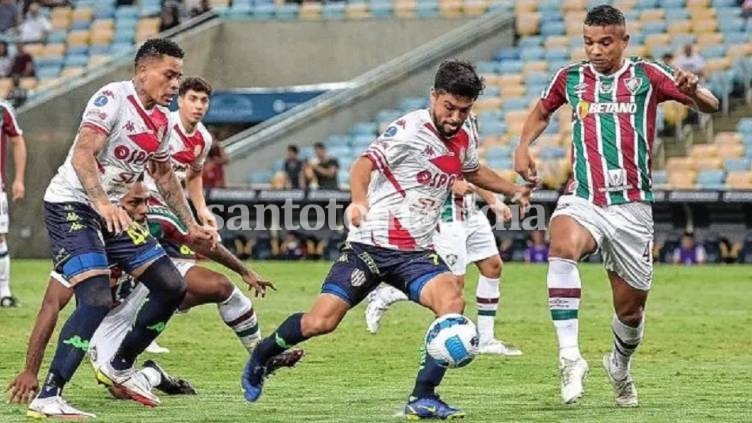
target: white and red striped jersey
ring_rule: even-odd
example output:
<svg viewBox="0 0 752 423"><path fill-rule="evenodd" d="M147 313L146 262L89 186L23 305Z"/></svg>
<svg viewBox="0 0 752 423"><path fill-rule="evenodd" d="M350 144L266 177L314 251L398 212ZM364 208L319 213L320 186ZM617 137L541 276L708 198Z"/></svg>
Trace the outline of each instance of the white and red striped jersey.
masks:
<svg viewBox="0 0 752 423"><path fill-rule="evenodd" d="M7 149L8 139L14 137L22 135L22 131L16 119L15 112L12 106L7 102L0 99L0 111L2 114L2 123L0 126L0 176L0 191L5 191L6 182L5 184L7 161Z"/></svg>
<svg viewBox="0 0 752 423"><path fill-rule="evenodd" d="M363 155L372 161L375 170L368 191L369 210L361 226L350 231L348 241L362 243L380 247L408 251L418 251L432 248L432 238L440 217L442 206L451 193L452 184L466 172L472 172L479 168L477 145L466 125L451 139L444 139L437 131L428 110L419 110L407 114L390 125L383 134L372 143Z"/></svg>
<svg viewBox="0 0 752 423"><path fill-rule="evenodd" d="M105 134L107 138L104 146L96 159L103 188L111 202L116 202L125 194L144 171L147 163L151 160L163 162L169 160L169 129L171 125L170 111L165 107L155 106L150 110L146 110L140 100L131 81L109 83L92 96L84 111L80 127L88 127ZM79 181L72 164L73 147L71 147L68 156L49 185L43 199L48 202L74 202L89 203L88 196ZM78 136L74 142L78 142Z"/></svg>
<svg viewBox="0 0 752 423"><path fill-rule="evenodd" d="M185 182L188 169L190 168L197 172L201 172L209 151L212 145L212 136L203 124L199 122L191 133L185 130L178 112L171 112L171 121L172 123L169 146L169 150L174 171L178 179L181 183ZM145 182L148 188L151 190L154 197L163 203L163 201L154 181L147 172L145 176Z"/></svg>
<svg viewBox="0 0 752 423"><path fill-rule="evenodd" d="M602 206L637 201L653 202L651 174L651 152L656 130L656 110L659 103L672 100L691 105L691 100L678 90L674 81L674 70L666 65L634 57L625 59L621 68L609 75L599 74L588 61L566 66L555 74L552 81L542 94L541 103L545 109L552 112L566 102L573 108L572 137L572 151L573 175L567 188L568 192Z"/></svg>

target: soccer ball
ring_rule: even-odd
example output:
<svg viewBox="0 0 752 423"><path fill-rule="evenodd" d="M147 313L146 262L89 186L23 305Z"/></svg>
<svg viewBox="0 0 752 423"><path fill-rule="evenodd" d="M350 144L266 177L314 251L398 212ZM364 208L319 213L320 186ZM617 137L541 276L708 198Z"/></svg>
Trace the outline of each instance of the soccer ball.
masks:
<svg viewBox="0 0 752 423"><path fill-rule="evenodd" d="M430 325L425 336L425 345L427 353L441 365L447 367L462 367L470 363L478 352L479 339L476 326L470 319L460 314L453 313L440 316Z"/></svg>

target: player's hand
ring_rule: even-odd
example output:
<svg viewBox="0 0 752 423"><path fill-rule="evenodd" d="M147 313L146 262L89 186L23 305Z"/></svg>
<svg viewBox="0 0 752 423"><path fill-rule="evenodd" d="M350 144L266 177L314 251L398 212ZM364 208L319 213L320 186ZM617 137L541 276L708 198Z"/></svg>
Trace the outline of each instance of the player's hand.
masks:
<svg viewBox="0 0 752 423"><path fill-rule="evenodd" d="M524 216L527 210L530 205L530 198L536 186L535 184L528 184L524 185L518 186L518 190L511 200L516 203L520 206L520 215Z"/></svg>
<svg viewBox="0 0 752 423"><path fill-rule="evenodd" d="M699 77L693 73L680 69L678 69L675 74L675 83L678 89L684 94L688 96L693 96L696 94L699 82Z"/></svg>
<svg viewBox="0 0 752 423"><path fill-rule="evenodd" d="M265 280L259 275L251 270L250 272L242 276L243 281L249 286L249 289L254 289L256 297L265 297L266 293L266 289L269 288L275 291L277 290L275 286L272 282Z"/></svg>
<svg viewBox="0 0 752 423"><path fill-rule="evenodd" d="M463 179L459 179L454 182L452 189L453 193L457 195L462 196L474 192L471 186L468 182Z"/></svg>
<svg viewBox="0 0 752 423"><path fill-rule="evenodd" d="M6 388L6 392L9 392L8 403L28 404L35 397L39 387L39 383L37 377L32 372L25 370L17 375L15 379L10 382Z"/></svg>
<svg viewBox="0 0 752 423"><path fill-rule="evenodd" d="M509 222L512 218L512 213L511 208L501 201L498 201L493 204L489 205L494 212L498 219L499 219L503 222Z"/></svg>
<svg viewBox="0 0 752 423"><path fill-rule="evenodd" d="M215 250L219 237L217 230L215 228L209 227L199 226L194 224L194 225L189 226L188 233L188 238L195 242L208 245L209 250Z"/></svg>
<svg viewBox="0 0 752 423"><path fill-rule="evenodd" d="M360 227L365 219L368 212L368 207L366 204L354 202L349 205L345 211L345 218L346 222L349 218L352 227Z"/></svg>
<svg viewBox="0 0 752 423"><path fill-rule="evenodd" d="M201 222L205 227L210 228L217 230L218 228L217 222L215 217L213 213L207 207L202 210L198 212L198 216Z"/></svg>
<svg viewBox="0 0 752 423"><path fill-rule="evenodd" d="M99 213L102 217L106 224L107 231L114 234L119 234L126 230L130 227L132 220L125 210L116 204L106 203L108 204L101 205L97 207Z"/></svg>
<svg viewBox="0 0 752 423"><path fill-rule="evenodd" d="M25 196L25 186L23 182L17 180L13 182L12 187L12 201L16 202L19 201L23 200Z"/></svg>
<svg viewBox="0 0 752 423"><path fill-rule="evenodd" d="M526 181L532 183L539 183L539 179L535 161L533 159L528 146L520 144L516 149L514 155L514 170Z"/></svg>

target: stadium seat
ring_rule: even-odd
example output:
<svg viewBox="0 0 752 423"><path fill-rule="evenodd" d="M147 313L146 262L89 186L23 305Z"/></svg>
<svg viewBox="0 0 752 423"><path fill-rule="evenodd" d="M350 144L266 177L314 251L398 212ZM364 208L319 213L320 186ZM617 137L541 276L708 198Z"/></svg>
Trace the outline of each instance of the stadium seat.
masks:
<svg viewBox="0 0 752 423"><path fill-rule="evenodd" d="M410 18L415 16L416 4L415 0L394 0L394 12L395 16L402 18Z"/></svg>
<svg viewBox="0 0 752 423"><path fill-rule="evenodd" d="M752 118L742 118L738 123L736 129L743 135L748 134L752 134Z"/></svg>
<svg viewBox="0 0 752 423"><path fill-rule="evenodd" d="M668 183L671 188L676 189L695 189L696 185L695 183L696 175L695 171L689 170L679 170L675 171L669 171L668 176Z"/></svg>
<svg viewBox="0 0 752 423"><path fill-rule="evenodd" d="M537 36L525 36L520 38L518 45L521 49L525 49L525 48L542 46L547 39L547 37ZM497 60L502 59L497 56ZM502 52L507 50L505 48Z"/></svg>
<svg viewBox="0 0 752 423"><path fill-rule="evenodd" d="M488 3L484 0L464 0L463 5L463 11L466 16L479 16L485 13L488 9Z"/></svg>
<svg viewBox="0 0 752 423"><path fill-rule="evenodd" d="M733 158L731 159L726 159L724 162L724 167L727 172L746 172L750 171L750 167L752 163L749 159L741 158Z"/></svg>
<svg viewBox="0 0 752 423"><path fill-rule="evenodd" d="M517 34L522 36L529 35L535 35L539 33L539 30L541 18L540 13L536 12L526 12L517 14L517 18L515 21L515 25ZM534 3L532 2L520 2L517 4L526 3Z"/></svg>
<svg viewBox="0 0 752 423"><path fill-rule="evenodd" d="M729 171L729 172L726 178L726 184L728 188L735 189L752 189L752 172L748 171Z"/></svg>
<svg viewBox="0 0 752 423"><path fill-rule="evenodd" d="M667 173L665 170L656 170L652 172L652 180L655 187L661 187L661 188L668 184L668 180Z"/></svg>
<svg viewBox="0 0 752 423"><path fill-rule="evenodd" d="M704 189L714 189L716 190L725 188L724 179L725 181L725 172L722 170L702 170L697 175L697 181L699 188Z"/></svg>

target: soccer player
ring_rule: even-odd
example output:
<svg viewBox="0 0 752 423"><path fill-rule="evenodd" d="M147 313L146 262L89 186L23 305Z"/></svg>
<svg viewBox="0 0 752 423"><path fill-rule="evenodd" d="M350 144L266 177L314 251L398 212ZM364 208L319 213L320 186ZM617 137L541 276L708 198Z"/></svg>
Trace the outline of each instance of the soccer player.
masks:
<svg viewBox="0 0 752 423"><path fill-rule="evenodd" d="M463 125L475 100L483 89L483 82L469 63L453 60L440 64L430 96L431 108L407 113L391 125L352 166L350 177L352 202L348 209L353 227L339 257L324 280L321 292L308 313L297 313L288 317L273 334L261 341L252 354L242 377L245 399L254 403L260 397L269 358L307 339L332 332L350 309L355 306L382 281L402 290L414 301L428 308L437 316L463 312L464 303L458 281L431 247L433 233L438 222L441 206L450 194L454 181L463 176L478 186L513 197L525 207L529 203L530 187L513 185L479 162L476 147ZM440 400L435 391L447 370L425 353L414 389L404 410L408 418L450 418L464 415L461 411Z"/></svg>
<svg viewBox="0 0 752 423"><path fill-rule="evenodd" d="M436 251L464 287L464 278L468 263L475 263L479 271L479 280L476 288L477 318L477 325L479 336L479 353L512 356L523 355L520 349L505 344L494 336L494 325L500 297L500 281L503 262L500 257L493 232L488 220L478 209L476 203L477 196L481 197L494 211L499 219L506 221L511 218L511 210L490 192L473 186L462 180L455 181L454 194L444 203L438 229L434 235L433 240ZM376 333L384 313L393 303L409 299L403 292L387 284L382 284L368 295L365 314L367 327L371 333Z"/></svg>
<svg viewBox="0 0 752 423"><path fill-rule="evenodd" d="M553 112L567 102L574 111L572 142L573 174L552 216L549 229L550 247L547 280L550 312L558 339L562 401L573 404L584 394L583 382L589 367L580 352L578 341L578 312L581 295L581 282L577 264L585 256L600 248L612 289L615 314L612 321L613 349L601 361L614 388L617 406L638 406L638 397L630 372L631 357L642 340L644 328L644 309L653 276L652 254L653 236L651 173L651 149L655 134L656 106L663 101L674 100L708 113L718 110L718 101L708 90L698 87L698 78L690 73L636 57L624 58L623 53L629 42L622 11L607 5L592 8L586 15L583 36L588 60L559 69L525 122L520 143L515 153L515 170L529 182L538 177L528 146L544 131Z"/></svg>
<svg viewBox="0 0 752 423"><path fill-rule="evenodd" d="M2 158L0 165L4 165L6 161L6 148L5 144L6 140L13 146L14 172L14 178L11 188L12 201L16 202L22 200L25 194L24 180L27 155L25 141L16 119L14 110L8 102L0 99L0 112L2 119L0 126L0 154ZM5 169L1 167L0 172L2 190L0 192L0 307L13 307L17 305L17 300L12 295L10 287L10 259L6 239L9 225L8 204L5 183Z"/></svg>
<svg viewBox="0 0 752 423"><path fill-rule="evenodd" d="M145 228L131 219L118 203L149 164L163 199L187 226L188 237L211 245L216 242L216 232L199 226L192 215L169 159L169 111L166 107L177 92L183 64L183 51L176 43L165 39L152 39L145 42L136 53L132 80L112 83L103 87L92 97L83 113L80 129L67 158L49 185L44 197L45 221L51 240L54 269L73 285L78 305L61 330L49 373L37 396L29 406L28 415L78 418L92 415L69 406L62 397L62 389L78 367L93 334L112 306L109 264L117 264L150 288L147 300L137 313L137 322L125 337L113 359L99 370L101 380L106 379L133 399L146 405L157 406L158 398L134 376L133 361L163 330L185 295L185 283L172 261Z"/></svg>
<svg viewBox="0 0 752 423"><path fill-rule="evenodd" d="M9 384L10 402L28 402L38 389L37 377L46 346L55 327L59 313L71 299L73 291L69 283L59 274L53 271L34 327L29 339L25 369ZM116 305L108 314L91 339L88 350L89 356L95 369L110 360L135 320L137 312L148 294L148 289L118 268L111 268L111 283L113 300ZM223 275L198 266L192 266L186 276L187 291L179 309L186 310L201 304L216 303L222 316L239 316L226 323L237 332L237 326L245 322L249 327L237 334L246 348L252 348L253 341L260 339L254 311L245 306L251 302L239 300L232 294L238 289ZM150 193L143 183L137 182L119 203L133 220L148 225L152 234L162 243L181 244L185 239L176 228L174 223L163 219L163 214L155 215L147 204ZM139 374L146 385L171 395L180 394L195 394L193 387L186 381L170 377L153 361L147 360ZM217 245L217 249L206 251L215 261L229 268L241 268L246 270L241 274L254 274L224 247ZM275 358L272 367L293 366L302 356L302 350L286 351ZM272 283L259 282L260 277L254 276L257 282L251 285L249 276L243 280L260 295L265 295L255 287L273 287ZM111 390L116 395L121 394L116 390Z"/></svg>

